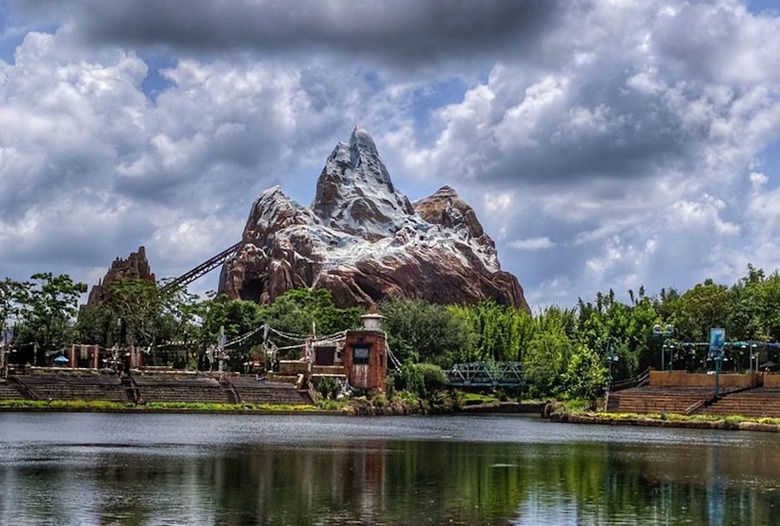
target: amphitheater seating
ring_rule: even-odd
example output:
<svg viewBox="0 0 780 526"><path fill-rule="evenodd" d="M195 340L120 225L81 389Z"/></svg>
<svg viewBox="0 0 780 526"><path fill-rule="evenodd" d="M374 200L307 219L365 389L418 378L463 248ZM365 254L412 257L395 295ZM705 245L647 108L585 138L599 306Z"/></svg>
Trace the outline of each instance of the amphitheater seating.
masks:
<svg viewBox="0 0 780 526"><path fill-rule="evenodd" d="M780 388L759 387L745 391L730 394L720 399L715 403L708 407L702 409L699 413L725 416L732 415L738 415L750 417L769 417L780 418Z"/></svg>
<svg viewBox="0 0 780 526"><path fill-rule="evenodd" d="M623 390L609 394L608 411L627 413L660 413L665 412L682 414L697 403L710 399L713 395L713 389L706 387L668 387L644 386Z"/></svg>
<svg viewBox="0 0 780 526"><path fill-rule="evenodd" d="M119 378L113 375L97 374L85 376L61 376L57 375L45 376L24 376L16 377L37 400L72 400L128 402L127 394Z"/></svg>
<svg viewBox="0 0 780 526"><path fill-rule="evenodd" d="M146 402L181 402L204 403L230 403L231 401L227 392L223 390L218 381L213 378L196 376L162 375L133 375L133 381L136 386L139 400Z"/></svg>
<svg viewBox="0 0 780 526"><path fill-rule="evenodd" d="M0 379L0 400L14 400L25 399L26 397L17 387L14 383L11 383L4 379Z"/></svg>
<svg viewBox="0 0 780 526"><path fill-rule="evenodd" d="M289 405L306 404L311 403L308 396L304 393L299 392L292 384L276 382L258 381L253 377L233 377L228 379L239 398L239 402L245 402L259 404L285 404Z"/></svg>

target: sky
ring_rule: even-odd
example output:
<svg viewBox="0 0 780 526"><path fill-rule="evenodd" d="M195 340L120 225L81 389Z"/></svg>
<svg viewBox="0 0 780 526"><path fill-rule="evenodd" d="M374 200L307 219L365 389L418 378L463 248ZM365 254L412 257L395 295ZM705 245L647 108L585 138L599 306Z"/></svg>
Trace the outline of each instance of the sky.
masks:
<svg viewBox="0 0 780 526"><path fill-rule="evenodd" d="M94 285L113 261L144 245L157 278L179 275L239 240L251 205L263 190L277 184L298 203L310 205L326 156L359 125L371 133L396 187L414 201L449 184L471 205L496 245L502 268L517 276L534 311L553 304L568 307L613 288L620 299L643 286L649 294L671 286L683 291L708 278L730 285L746 274L748 263L772 273L780 262L780 2L743 0L684 1L646 0L393 0L366 2L347 0L204 0L137 2L114 0L0 1L0 277L22 280L37 272L63 273ZM191 286L195 293L217 288L217 272Z"/></svg>

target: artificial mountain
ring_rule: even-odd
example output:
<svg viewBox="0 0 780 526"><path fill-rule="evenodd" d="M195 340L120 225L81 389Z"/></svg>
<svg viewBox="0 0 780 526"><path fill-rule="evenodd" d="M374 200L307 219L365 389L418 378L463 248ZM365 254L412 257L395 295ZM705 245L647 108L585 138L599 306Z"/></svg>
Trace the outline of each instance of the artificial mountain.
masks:
<svg viewBox="0 0 780 526"><path fill-rule="evenodd" d="M231 297L267 303L291 288L329 288L336 306L369 305L386 297L417 298L440 304L472 304L486 299L528 310L521 286L515 276L501 270L494 243L484 231L473 210L450 187L443 187L431 196L413 203L395 188L371 138L365 130L355 128L348 143L339 142L327 161L318 180L314 202L310 208L299 206L277 186L266 190L253 204L238 251L223 265L218 289Z"/></svg>

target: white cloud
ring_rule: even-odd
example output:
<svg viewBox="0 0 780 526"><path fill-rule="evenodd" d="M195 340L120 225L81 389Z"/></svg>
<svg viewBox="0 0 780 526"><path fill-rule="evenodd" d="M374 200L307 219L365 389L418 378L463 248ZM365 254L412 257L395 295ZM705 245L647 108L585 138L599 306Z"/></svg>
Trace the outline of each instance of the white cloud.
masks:
<svg viewBox="0 0 780 526"><path fill-rule="evenodd" d="M523 251L535 251L548 249L553 247L556 245L547 237L540 237L536 238L532 238L520 239L509 242L508 246L515 249Z"/></svg>
<svg viewBox="0 0 780 526"><path fill-rule="evenodd" d="M344 28L344 16L355 6L344 1L290 15L289 9L264 3L234 2L212 21L213 3L201 2L177 19L163 4L143 8L129 2L110 13L85 0L36 5L15 3L1 32L6 43L19 38L14 60L0 63L0 242L18 249L0 254L2 270L17 277L48 266L92 280L96 267L145 244L160 277L189 268L238 237L253 197L276 182L304 203L327 154L357 123L371 131L399 189L416 198L448 183L472 204L497 244L504 268L518 274L532 303L564 303L609 288L688 286L707 277L735 280L749 261L773 269L779 256L778 167L759 162L780 134L780 25L777 13L754 17L739 1L497 2L463 10L429 10L417 2L371 3L359 8L364 25ZM159 81L152 99L147 84L153 76Z"/></svg>

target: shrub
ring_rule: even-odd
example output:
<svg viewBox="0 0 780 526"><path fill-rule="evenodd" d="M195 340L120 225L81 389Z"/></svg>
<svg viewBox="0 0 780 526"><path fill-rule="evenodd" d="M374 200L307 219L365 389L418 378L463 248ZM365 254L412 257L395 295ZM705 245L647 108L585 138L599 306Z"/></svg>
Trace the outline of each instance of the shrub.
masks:
<svg viewBox="0 0 780 526"><path fill-rule="evenodd" d="M314 387L320 396L325 399L336 399L340 392L341 392L342 386L341 382L337 378L331 377L315 377L313 380Z"/></svg>

